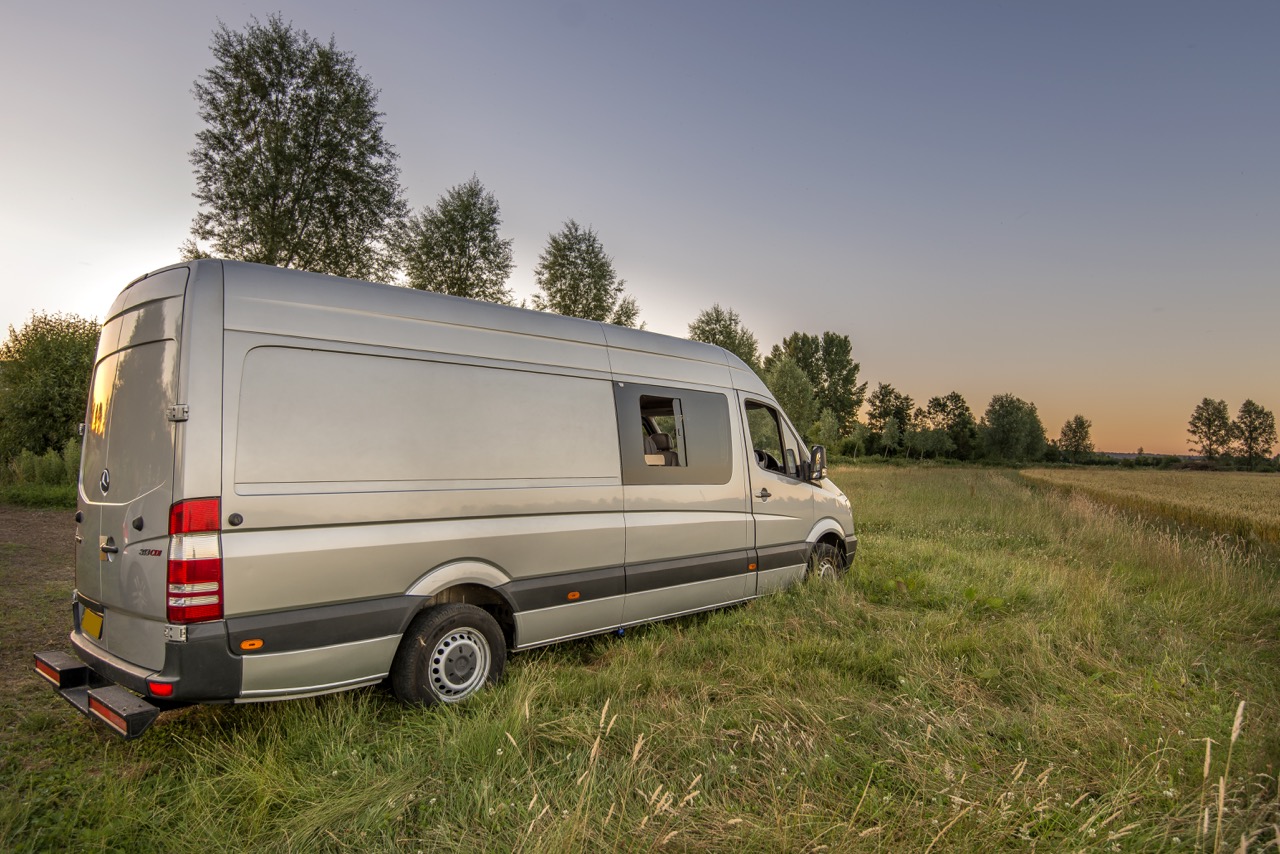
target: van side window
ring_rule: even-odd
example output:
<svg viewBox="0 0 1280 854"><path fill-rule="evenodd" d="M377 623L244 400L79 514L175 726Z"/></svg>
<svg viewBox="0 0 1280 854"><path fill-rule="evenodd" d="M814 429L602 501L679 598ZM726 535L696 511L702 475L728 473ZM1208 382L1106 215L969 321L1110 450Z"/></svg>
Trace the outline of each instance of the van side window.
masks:
<svg viewBox="0 0 1280 854"><path fill-rule="evenodd" d="M614 389L624 484L725 484L732 476L732 438L729 423L728 397L721 393L614 382Z"/></svg>
<svg viewBox="0 0 1280 854"><path fill-rule="evenodd" d="M685 466L683 437L684 429L681 400L677 398L641 395L639 401L642 424L645 464L651 466Z"/></svg>
<svg viewBox="0 0 1280 854"><path fill-rule="evenodd" d="M797 438L773 407L754 401L747 401L745 405L748 427L750 433L754 457L757 465L764 469L793 477L799 477L798 464L802 459L807 459Z"/></svg>

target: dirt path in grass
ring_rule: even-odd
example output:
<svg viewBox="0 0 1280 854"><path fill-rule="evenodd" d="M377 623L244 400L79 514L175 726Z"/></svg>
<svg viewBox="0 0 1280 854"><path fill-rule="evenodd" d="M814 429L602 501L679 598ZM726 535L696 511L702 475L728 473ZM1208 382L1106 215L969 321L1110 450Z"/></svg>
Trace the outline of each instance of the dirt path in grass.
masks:
<svg viewBox="0 0 1280 854"><path fill-rule="evenodd" d="M51 689L31 668L31 656L34 651L59 649L69 652L70 611L69 606L74 577L74 523L70 509L36 510L0 504L0 722L0 739L14 739L17 720L32 708L47 707Z"/></svg>

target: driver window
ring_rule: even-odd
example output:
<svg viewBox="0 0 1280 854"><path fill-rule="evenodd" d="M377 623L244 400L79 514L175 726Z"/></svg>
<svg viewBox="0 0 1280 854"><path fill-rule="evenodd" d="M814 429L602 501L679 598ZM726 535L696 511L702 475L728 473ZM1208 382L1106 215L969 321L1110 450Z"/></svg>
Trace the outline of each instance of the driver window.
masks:
<svg viewBox="0 0 1280 854"><path fill-rule="evenodd" d="M781 473L786 473L782 434L778 418L772 408L749 400L746 404L747 420L752 446L757 464L764 469Z"/></svg>
<svg viewBox="0 0 1280 854"><path fill-rule="evenodd" d="M802 461L807 461L808 457L801 442L788 424L783 424L782 431L784 446L784 464L786 468L786 473L794 477L799 477L798 463Z"/></svg>

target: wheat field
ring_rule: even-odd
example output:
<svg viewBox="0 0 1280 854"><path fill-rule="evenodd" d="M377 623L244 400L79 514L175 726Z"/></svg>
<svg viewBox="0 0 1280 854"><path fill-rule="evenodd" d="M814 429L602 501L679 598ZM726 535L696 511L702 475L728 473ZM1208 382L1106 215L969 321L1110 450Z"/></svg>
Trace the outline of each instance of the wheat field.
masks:
<svg viewBox="0 0 1280 854"><path fill-rule="evenodd" d="M1030 481L1071 489L1123 508L1162 516L1183 524L1269 543L1280 543L1280 475L1238 472L1143 471L1116 469L1026 469L1022 475Z"/></svg>

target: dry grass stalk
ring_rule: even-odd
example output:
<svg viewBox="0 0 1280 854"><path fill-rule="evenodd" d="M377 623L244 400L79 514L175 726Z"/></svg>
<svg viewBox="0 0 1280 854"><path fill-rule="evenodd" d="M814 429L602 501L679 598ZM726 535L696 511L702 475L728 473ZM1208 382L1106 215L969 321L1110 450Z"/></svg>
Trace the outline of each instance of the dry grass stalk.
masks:
<svg viewBox="0 0 1280 854"><path fill-rule="evenodd" d="M1241 700L1237 708L1233 724L1224 771L1219 781L1218 813L1215 834L1214 848L1215 854L1220 849L1225 801L1225 795L1226 781L1229 777L1234 746L1242 731L1245 701Z"/></svg>
<svg viewBox="0 0 1280 854"><path fill-rule="evenodd" d="M1197 836L1196 846L1199 851L1205 836L1207 836L1209 824L1209 808L1205 806L1205 794L1207 789L1211 759L1212 738L1205 737L1205 755L1201 788L1199 811L1202 817L1201 821L1197 822Z"/></svg>
<svg viewBox="0 0 1280 854"><path fill-rule="evenodd" d="M631 756L631 765L634 766L638 759L645 739L643 731L638 737Z"/></svg>
<svg viewBox="0 0 1280 854"><path fill-rule="evenodd" d="M1215 829L1214 850L1215 854L1219 851L1221 842L1222 823L1225 801L1225 777L1219 777L1217 809L1217 820Z"/></svg>
<svg viewBox="0 0 1280 854"><path fill-rule="evenodd" d="M943 835L972 809L972 806L968 806L953 818L934 836L929 845L925 850L924 854L929 854Z"/></svg>

